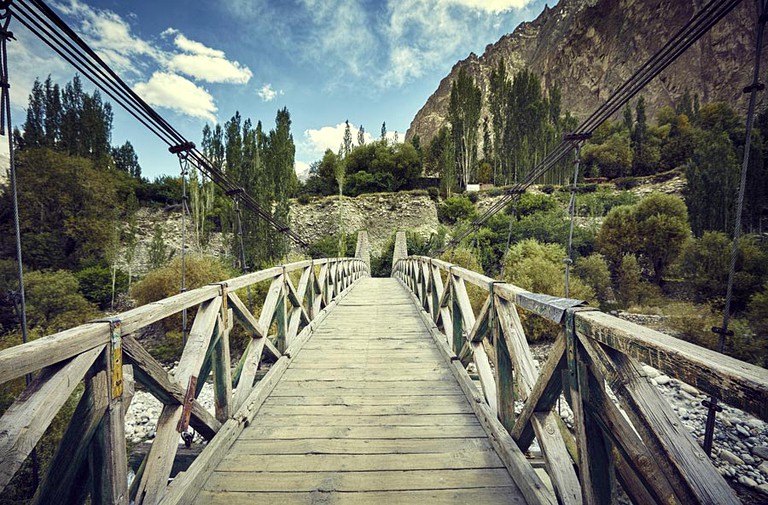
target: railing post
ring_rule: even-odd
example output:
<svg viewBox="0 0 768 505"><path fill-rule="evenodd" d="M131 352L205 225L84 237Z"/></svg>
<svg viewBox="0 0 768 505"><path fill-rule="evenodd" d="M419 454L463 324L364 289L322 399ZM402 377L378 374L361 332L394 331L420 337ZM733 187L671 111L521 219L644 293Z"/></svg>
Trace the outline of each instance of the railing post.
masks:
<svg viewBox="0 0 768 505"><path fill-rule="evenodd" d="M227 283L220 283L222 305L216 331L218 337L213 351L212 362L214 392L215 414L217 420L223 424L229 417L232 401L232 389L231 362L229 337L233 324L233 310L228 307L228 288ZM201 377L204 383L205 378Z"/></svg>
<svg viewBox="0 0 768 505"><path fill-rule="evenodd" d="M568 369L567 395L574 416L579 466L579 474L584 502L588 504L610 504L612 497L612 485L614 481L611 462L610 448L601 429L586 408L588 402L590 388L603 387L589 370L582 356L583 351L580 346L575 330L575 317L576 309L571 308L566 311L565 331L566 339L566 358Z"/></svg>
<svg viewBox="0 0 768 505"><path fill-rule="evenodd" d="M90 466L93 485L92 500L93 505L128 504L127 469L127 455L125 441L123 394L122 341L121 321L116 318L102 320L110 325L110 341L96 367L105 371L109 382L108 392L109 398L107 409L100 425L96 432L91 444Z"/></svg>
<svg viewBox="0 0 768 505"><path fill-rule="evenodd" d="M500 326L497 310L497 302L494 290L495 281L489 284L491 304L489 315L490 338L494 347L496 360L495 365L496 375L495 373L497 395L498 417L503 426L510 432L516 423L515 404L515 378L511 356L506 341L500 334L505 330Z"/></svg>

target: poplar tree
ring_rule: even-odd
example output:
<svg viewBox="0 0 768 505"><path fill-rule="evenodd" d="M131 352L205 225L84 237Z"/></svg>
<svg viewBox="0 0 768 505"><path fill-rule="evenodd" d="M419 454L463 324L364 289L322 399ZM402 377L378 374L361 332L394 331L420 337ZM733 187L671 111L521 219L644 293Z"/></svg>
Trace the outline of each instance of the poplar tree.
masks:
<svg viewBox="0 0 768 505"><path fill-rule="evenodd" d="M477 132L482 102L481 90L476 86L471 76L462 67L459 72L456 80L452 83L449 104L449 119L451 123L460 187L465 187L469 184L471 172L476 166Z"/></svg>

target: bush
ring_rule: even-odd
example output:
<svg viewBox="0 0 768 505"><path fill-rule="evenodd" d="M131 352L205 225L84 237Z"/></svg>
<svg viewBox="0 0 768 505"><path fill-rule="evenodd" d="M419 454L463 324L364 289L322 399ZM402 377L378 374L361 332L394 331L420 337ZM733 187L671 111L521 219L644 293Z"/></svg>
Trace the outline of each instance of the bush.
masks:
<svg viewBox="0 0 768 505"><path fill-rule="evenodd" d="M539 212L546 212L554 210L557 208L557 203L554 198L542 194L532 193L523 193L519 198L516 206L513 204L508 205L506 209L506 214L511 214L514 208L516 216L520 218Z"/></svg>
<svg viewBox="0 0 768 505"><path fill-rule="evenodd" d="M441 223L454 224L460 220L472 220L477 216L477 212L470 199L465 196L451 196L443 201L438 207L438 218Z"/></svg>
<svg viewBox="0 0 768 505"><path fill-rule="evenodd" d="M556 189L553 185L549 184L550 185L546 185L542 186L541 191L546 194L550 195L555 192L555 188Z"/></svg>
<svg viewBox="0 0 768 505"><path fill-rule="evenodd" d="M479 193L474 191L470 192L466 192L466 197L469 199L472 204L476 204L479 200Z"/></svg>
<svg viewBox="0 0 768 505"><path fill-rule="evenodd" d="M106 265L95 265L77 272L75 275L79 283L80 291L87 300L98 305L100 309L105 310L111 307L112 297L112 269ZM120 294L128 292L128 274L119 269L116 271L115 284L115 297Z"/></svg>
<svg viewBox="0 0 768 505"><path fill-rule="evenodd" d="M305 193L300 193L297 198L297 202L302 205L306 205L310 203L311 199L310 195Z"/></svg>
<svg viewBox="0 0 768 505"><path fill-rule="evenodd" d="M574 263L573 272L589 286L593 289L597 298L601 305L608 301L611 296L611 281L610 274L607 263L604 257L598 253L594 253L586 257L580 258Z"/></svg>
<svg viewBox="0 0 768 505"><path fill-rule="evenodd" d="M528 239L511 246L506 258L503 276L504 280L529 291L563 297L565 290L565 250L559 244L544 244L532 239ZM553 340L560 330L559 326L533 314L522 312L521 317L529 341L533 342L546 339ZM594 291L576 276L571 276L569 297L593 302L595 296Z"/></svg>
<svg viewBox="0 0 768 505"><path fill-rule="evenodd" d="M310 245L311 258L333 258L339 256L339 235L327 235ZM354 256L357 244L357 232L350 234L345 234L344 238L346 251L344 256Z"/></svg>
<svg viewBox="0 0 768 505"><path fill-rule="evenodd" d="M428 195L430 199L436 202L438 201L439 197L439 189L435 187L430 187L428 188L427 189Z"/></svg>

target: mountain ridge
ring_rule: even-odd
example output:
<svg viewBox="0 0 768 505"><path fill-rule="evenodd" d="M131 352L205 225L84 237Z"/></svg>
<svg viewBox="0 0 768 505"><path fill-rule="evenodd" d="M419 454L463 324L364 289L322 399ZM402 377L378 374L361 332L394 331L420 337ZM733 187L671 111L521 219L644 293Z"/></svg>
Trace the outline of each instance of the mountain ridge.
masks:
<svg viewBox="0 0 768 505"><path fill-rule="evenodd" d="M487 100L490 72L503 57L508 75L513 75L526 68L534 72L541 80L543 88L547 91L555 81L561 85L563 110L568 110L580 120L585 118L658 49L704 5L705 1L681 2L674 0L562 0L552 8L546 5L540 15L532 21L524 22L492 44L487 45L482 56L472 53L455 64L413 119L404 137L409 141L418 134L423 145L427 143L442 125L446 125L451 84L462 67L474 78L483 95L482 117L488 115ZM702 102L725 101L741 110L747 104L741 90L751 79L755 40L755 6L750 2L742 2L642 91L650 115L666 105L675 105L688 88L699 95Z"/></svg>

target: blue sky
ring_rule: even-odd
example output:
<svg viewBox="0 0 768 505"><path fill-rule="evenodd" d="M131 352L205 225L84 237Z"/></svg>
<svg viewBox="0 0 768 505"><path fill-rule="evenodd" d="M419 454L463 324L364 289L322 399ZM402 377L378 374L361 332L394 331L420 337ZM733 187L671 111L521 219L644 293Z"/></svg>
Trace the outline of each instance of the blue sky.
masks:
<svg viewBox="0 0 768 505"><path fill-rule="evenodd" d="M328 148L339 149L345 120L378 138L382 122L402 139L411 120L455 62L473 52L481 54L487 44L492 43L524 21L534 19L545 5L541 0L212 0L208 1L162 0L129 2L114 0L57 0L49 3L117 72L136 91L185 136L198 144L204 123L225 122L238 109L243 116L262 121L267 129L273 127L276 110L285 106L290 110L296 148L297 172L302 172ZM15 21L10 25L18 40L8 43L14 122L21 124L32 82L49 74L60 84L70 80L76 72ZM135 147L146 177L178 173L178 162L164 146L127 113L115 105L113 145L129 140Z"/></svg>

